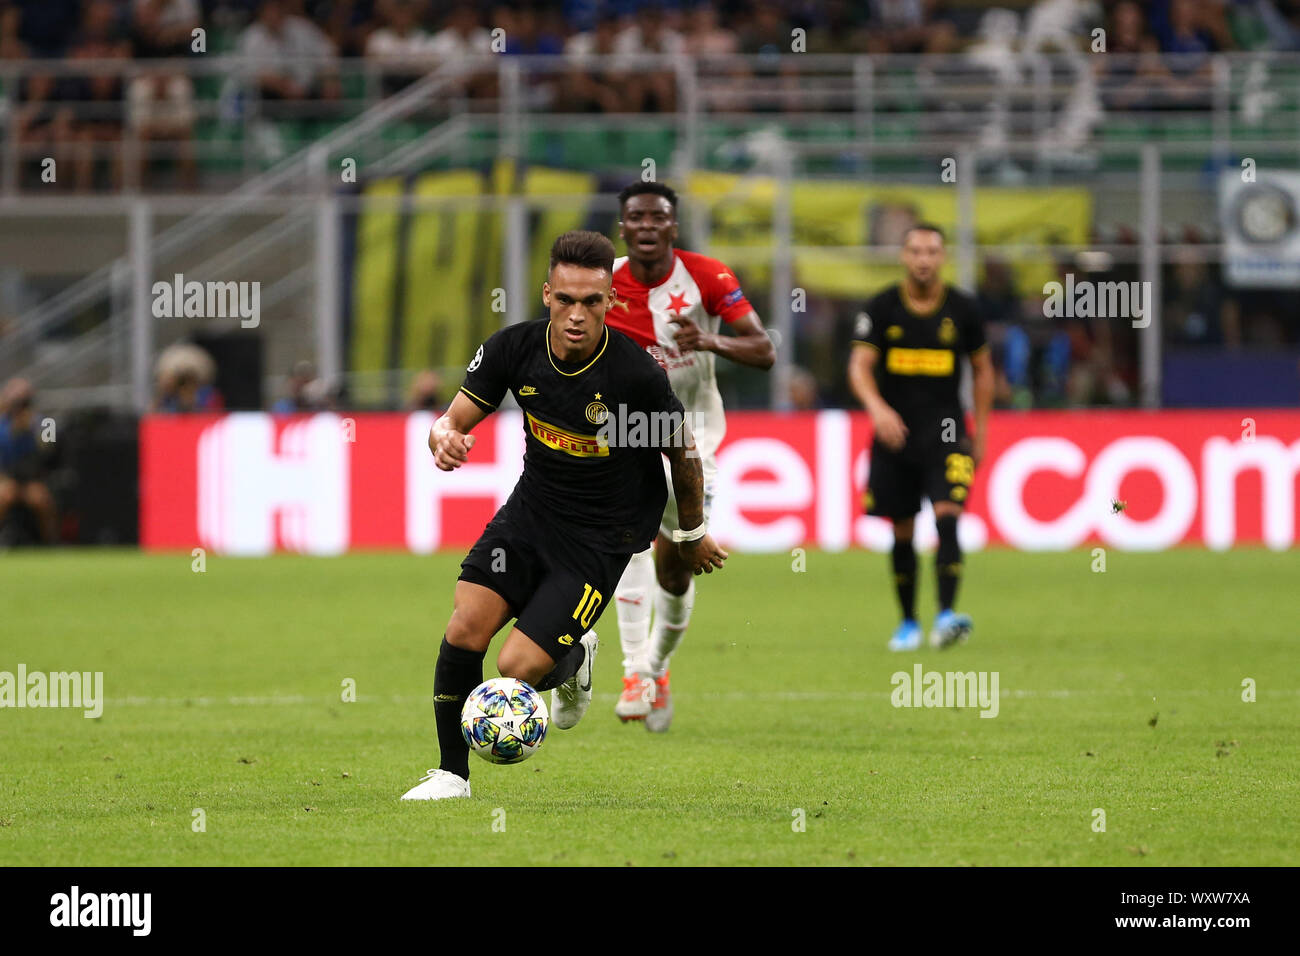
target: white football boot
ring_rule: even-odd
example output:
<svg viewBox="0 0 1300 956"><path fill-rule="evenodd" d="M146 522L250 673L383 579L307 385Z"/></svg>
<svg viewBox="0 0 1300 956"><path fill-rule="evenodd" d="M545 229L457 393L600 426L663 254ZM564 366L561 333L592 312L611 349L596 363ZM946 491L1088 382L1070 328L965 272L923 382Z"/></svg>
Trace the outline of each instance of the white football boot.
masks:
<svg viewBox="0 0 1300 956"><path fill-rule="evenodd" d="M452 772L434 768L428 770L425 776L421 778L421 782L404 794L401 800L437 800L453 798L468 798L472 795L469 782Z"/></svg>
<svg viewBox="0 0 1300 956"><path fill-rule="evenodd" d="M623 722L643 720L650 714L656 693L656 684L652 677L638 673L631 675L625 675L623 679L624 689L614 708L615 713Z"/></svg>
<svg viewBox="0 0 1300 956"><path fill-rule="evenodd" d="M589 631L580 638L580 643L585 649L584 660L573 677L553 689L550 715L552 723L559 729L570 729L578 723L589 707L592 697L592 675L599 642L595 631Z"/></svg>

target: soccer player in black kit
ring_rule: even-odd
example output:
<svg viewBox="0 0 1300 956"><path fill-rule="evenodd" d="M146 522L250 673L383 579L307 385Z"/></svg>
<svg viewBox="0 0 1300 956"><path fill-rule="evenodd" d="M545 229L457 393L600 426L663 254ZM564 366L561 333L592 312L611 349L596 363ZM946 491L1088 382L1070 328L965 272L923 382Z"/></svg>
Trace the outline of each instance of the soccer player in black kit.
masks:
<svg viewBox="0 0 1300 956"><path fill-rule="evenodd" d="M944 258L944 236L937 226L919 223L905 233L901 257L905 271L904 282L887 288L869 301L857 320L849 366L850 386L872 418L874 430L865 513L892 520L895 538L891 562L903 619L888 644L892 651L913 650L921 645L921 629L915 618L916 556L913 546L914 521L924 494L932 503L939 540L936 559L939 611L930 634L930 644L941 649L968 638L974 626L969 616L954 611L963 562L956 526L985 449L988 417L994 392L994 372L982 322L972 298L942 282L939 276ZM969 356L973 372L974 428L969 436L959 394L962 355Z"/></svg>
<svg viewBox="0 0 1300 956"><path fill-rule="evenodd" d="M551 317L504 328L487 339L469 364L463 386L431 430L429 445L438 468L448 472L466 462L476 439L468 433L512 392L523 412L526 446L523 471L507 502L499 509L461 565L454 601L435 667L434 704L441 763L403 796L404 801L470 797L468 748L459 729L463 701L483 679L483 660L492 638L513 618L516 622L496 657L499 674L525 681L541 691L552 690L551 720L559 730L575 726L591 701L592 667L598 643L591 629L607 606L631 555L644 550L655 538L668 496L661 456L667 456L684 530L679 553L696 574L722 567L727 555L704 531L702 466L682 408L659 364L631 338L605 326L604 315L612 304L613 244L599 232L566 232L554 242L542 295ZM649 440L636 447L618 446L608 435L630 435L635 429L600 429L617 415L675 424L673 428L640 428Z"/></svg>

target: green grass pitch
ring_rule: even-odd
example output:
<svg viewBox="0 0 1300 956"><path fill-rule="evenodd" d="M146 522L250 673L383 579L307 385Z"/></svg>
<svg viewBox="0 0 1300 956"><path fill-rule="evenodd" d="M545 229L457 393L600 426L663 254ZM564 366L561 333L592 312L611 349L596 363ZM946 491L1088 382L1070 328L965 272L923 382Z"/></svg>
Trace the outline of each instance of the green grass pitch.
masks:
<svg viewBox="0 0 1300 956"><path fill-rule="evenodd" d="M61 709L0 709L0 865L896 864L1165 865L1300 864L1300 679L1294 597L1300 557L1258 550L1109 553L1104 574L1085 550L1040 556L998 550L969 556L961 604L977 621L972 641L946 652L889 653L884 645L896 618L883 555L809 553L802 573L788 555L733 555L724 573L700 579L693 625L675 661L676 723L660 737L613 718L621 660L612 614L602 621L595 702L578 729L552 732L539 755L513 768L473 761L473 800L404 805L397 798L436 762L431 700L433 667L460 553L248 560L208 556L205 573L191 571L191 556L112 552L17 553L0 555L0 671L103 670L106 705L99 720ZM998 672L1001 695L997 718L980 718L978 709L894 708L890 675L919 661L928 670ZM932 616L933 562L923 558L922 624ZM355 680L356 702L341 700L347 679ZM1255 681L1256 701L1242 701L1246 678Z"/></svg>

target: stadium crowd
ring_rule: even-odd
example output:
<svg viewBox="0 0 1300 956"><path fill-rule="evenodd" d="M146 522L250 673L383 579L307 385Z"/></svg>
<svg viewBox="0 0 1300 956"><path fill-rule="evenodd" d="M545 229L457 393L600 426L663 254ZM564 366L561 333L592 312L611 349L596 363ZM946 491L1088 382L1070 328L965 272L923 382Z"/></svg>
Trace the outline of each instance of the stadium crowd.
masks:
<svg viewBox="0 0 1300 956"><path fill-rule="evenodd" d="M947 53L975 41L986 10L968 3L948 5L939 0L551 0L475 4L464 0L0 0L0 56L6 59L87 56L92 45L101 53L145 58L189 55L195 27L236 36L242 51L256 56L271 50L306 55L390 58L427 55L438 58L490 51L490 29L505 30L507 54L580 55L604 49L611 53L666 52L709 54L788 52L791 29L806 30L809 52ZM1300 50L1300 1L1287 0L1103 0L1098 4L1052 0L1003 0L985 7L1027 11L1049 6L1084 20L1099 8L1109 30L1136 52L1202 53L1235 49Z"/></svg>
<svg viewBox="0 0 1300 956"><path fill-rule="evenodd" d="M1104 26L1109 55L1092 59L1100 98L1078 123L1091 129L1101 110L1208 110L1212 104L1209 54L1234 50L1300 50L1300 0L1008 0L998 5L946 4L937 0L538 0L500 4L442 0L0 0L0 60L19 81L5 93L15 105L8 127L26 164L21 178L29 183L39 175L38 160L52 156L73 175L59 177L55 187L80 191L126 183L149 183L156 157L175 161L175 187L193 189L203 171L195 148L197 122L256 114L258 148L272 156L282 149L279 118L343 118L353 97L391 94L434 68L479 54L554 56L564 67L528 77L524 92L529 110L574 113L670 113L678 108L679 87L672 73L647 68L628 59L641 53L682 54L698 59L738 53L759 59L716 67L723 79L711 93L710 111L799 109L797 64L764 65L764 58L798 49L810 53L967 53L969 65L1001 73L1006 94L1021 84L1019 70L1004 68L1016 50L1089 49L1094 28ZM163 60L224 53L246 57L243 68L196 90L196 76ZM457 87L467 109L494 110L499 100L497 73L469 71ZM746 81L757 74L779 77L783 93L756 100L745 95ZM940 96L924 106L937 116L954 106ZM374 82L344 84L342 74L360 78L365 70ZM95 60L95 68L79 76L76 63ZM849 101L827 102L826 110L849 109ZM886 100L875 107L882 114L897 108Z"/></svg>
<svg viewBox="0 0 1300 956"><path fill-rule="evenodd" d="M336 57L369 59L381 65L387 92L434 66L466 55L493 53L565 56L574 64L551 93L571 112L671 111L676 93L663 77L626 67L585 71L583 59L592 54L686 53L693 56L791 53L792 30L803 30L807 53L934 53L959 51L987 40L1007 11L944 4L938 0L613 0L543 0L498 4L432 0L0 0L0 60L154 59L230 51L259 61L255 80L265 100L338 99L342 90L329 61ZM1078 0L1006 0L997 7L1023 9L1026 19L1049 24L1036 32L1071 36L1082 49L1093 26L1105 26L1111 52L1184 54L1177 69L1149 59L1138 65L1103 61L1097 69L1119 71L1113 104L1130 106L1161 99L1161 91L1193 96L1209 52L1243 49L1300 50L1300 0L1107 0L1098 6ZM147 136L180 138L193 122L193 90L184 74L162 71L125 85L115 76L62 77L34 73L21 89L24 137L64 142L112 136L122 117ZM470 83L471 95L494 96L493 83L486 77ZM504 47L493 49L493 32L500 29Z"/></svg>

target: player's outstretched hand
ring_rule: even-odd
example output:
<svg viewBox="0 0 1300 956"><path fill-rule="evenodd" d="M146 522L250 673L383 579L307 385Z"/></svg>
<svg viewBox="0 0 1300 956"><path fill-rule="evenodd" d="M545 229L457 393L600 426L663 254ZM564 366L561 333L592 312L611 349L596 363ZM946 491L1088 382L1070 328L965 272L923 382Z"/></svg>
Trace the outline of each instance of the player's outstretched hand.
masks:
<svg viewBox="0 0 1300 956"><path fill-rule="evenodd" d="M679 546L682 558L692 567L694 574L711 573L715 567L721 569L728 555L714 540L711 536L706 534L703 538L693 541L681 542Z"/></svg>
<svg viewBox="0 0 1300 956"><path fill-rule="evenodd" d="M905 446L908 430L901 417L895 410L886 405L876 410L872 417L874 429L885 446L895 451L901 450Z"/></svg>
<svg viewBox="0 0 1300 956"><path fill-rule="evenodd" d="M680 319L672 322L675 327L673 331L674 339L678 350L682 352L711 350L708 337L695 321L688 319Z"/></svg>
<svg viewBox="0 0 1300 956"><path fill-rule="evenodd" d="M475 443L475 436L466 435L450 426L443 418L434 423L430 438L430 446L434 456L436 466L442 471L452 471L467 461L469 451Z"/></svg>

